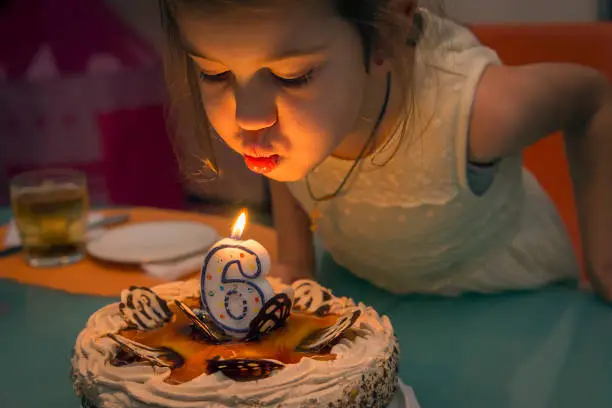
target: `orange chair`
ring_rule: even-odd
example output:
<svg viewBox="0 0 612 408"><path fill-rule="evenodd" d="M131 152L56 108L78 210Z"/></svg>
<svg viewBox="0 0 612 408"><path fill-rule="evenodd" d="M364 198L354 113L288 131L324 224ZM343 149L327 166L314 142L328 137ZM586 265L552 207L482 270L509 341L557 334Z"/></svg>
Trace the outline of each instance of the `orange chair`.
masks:
<svg viewBox="0 0 612 408"><path fill-rule="evenodd" d="M505 65L520 65L541 62L570 62L592 67L600 71L612 80L612 23L595 23L528 24L476 25L470 27L482 43L496 50ZM554 134L530 147L524 153L525 165L532 171L555 202L566 225L578 255L582 258L582 248L569 170L564 148L563 138L562 134Z"/></svg>

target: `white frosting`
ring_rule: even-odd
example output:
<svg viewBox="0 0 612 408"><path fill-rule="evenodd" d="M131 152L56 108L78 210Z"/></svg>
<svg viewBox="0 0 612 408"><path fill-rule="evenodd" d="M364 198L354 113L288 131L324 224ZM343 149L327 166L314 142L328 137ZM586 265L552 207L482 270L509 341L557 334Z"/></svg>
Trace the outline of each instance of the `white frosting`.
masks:
<svg viewBox="0 0 612 408"><path fill-rule="evenodd" d="M204 401L209 408L226 408L240 406L320 407L342 399L345 387L358 386L362 380L362 375L370 373L390 358L396 343L391 323L386 316L379 316L373 308L358 303L362 313L354 325L360 335L353 340L343 339L331 349L338 356L332 361L317 361L306 357L296 364L290 364L269 377L261 380L248 382L235 382L219 372L212 375L202 375L188 382L177 385L168 384L163 381L171 371L167 368L152 367L148 364L137 364L118 367L111 365L109 361L116 355L117 344L103 335L127 327L116 303L102 308L91 316L86 327L77 338L72 363L82 391L86 397L101 407L149 407L154 406L189 408L202 407ZM175 282L152 288L161 297L168 300L199 296L199 282L194 280L186 282Z"/></svg>

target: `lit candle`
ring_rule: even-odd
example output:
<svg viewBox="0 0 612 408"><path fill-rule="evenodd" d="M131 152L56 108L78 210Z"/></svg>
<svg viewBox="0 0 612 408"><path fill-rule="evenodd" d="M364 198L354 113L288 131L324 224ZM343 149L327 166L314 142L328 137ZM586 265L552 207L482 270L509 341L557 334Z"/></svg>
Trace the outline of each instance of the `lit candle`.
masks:
<svg viewBox="0 0 612 408"><path fill-rule="evenodd" d="M204 309L215 323L229 335L237 339L244 338L249 330L249 324L267 301L275 295L274 291L265 277L270 271L271 260L268 252L260 243L254 240L240 240L246 224L246 213L242 212L234 224L229 238L225 238L217 242L209 251L204 261L201 276L201 299Z"/></svg>

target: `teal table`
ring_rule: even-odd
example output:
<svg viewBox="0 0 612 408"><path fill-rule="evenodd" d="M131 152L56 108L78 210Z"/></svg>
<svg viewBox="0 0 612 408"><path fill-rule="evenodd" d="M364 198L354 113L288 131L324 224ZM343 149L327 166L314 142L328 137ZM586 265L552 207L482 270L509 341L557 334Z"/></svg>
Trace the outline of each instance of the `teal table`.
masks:
<svg viewBox="0 0 612 408"><path fill-rule="evenodd" d="M336 294L349 296L372 305L391 318L401 343L401 378L413 387L423 408L608 408L612 407L612 308L568 285L554 286L541 291L455 298L412 296L394 296L375 288L334 264L326 254L322 259L322 283L333 288ZM117 299L76 295L0 280L0 346L3 368L0 372L0 408L77 407L78 403L72 392L69 376L69 358L74 341L90 314L104 305ZM0 212L0 222L8 220L8 211Z"/></svg>

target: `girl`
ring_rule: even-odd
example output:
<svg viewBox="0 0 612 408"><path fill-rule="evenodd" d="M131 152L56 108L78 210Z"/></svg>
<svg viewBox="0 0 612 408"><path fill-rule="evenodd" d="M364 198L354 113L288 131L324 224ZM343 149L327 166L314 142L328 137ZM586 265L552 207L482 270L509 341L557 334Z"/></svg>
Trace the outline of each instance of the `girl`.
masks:
<svg viewBox="0 0 612 408"><path fill-rule="evenodd" d="M540 64L513 68L502 66L494 51L481 45L469 30L407 0L162 0L163 21L168 40L168 80L180 135L196 138L204 144L206 163L215 168L210 137L219 137L244 158L247 167L270 178L280 265L275 272L288 281L314 274L313 229L336 262L376 285L396 293L441 293L482 292L535 287L557 280L578 276L579 268L568 237L552 203L532 175L522 167L520 150L556 130L565 131L587 256L587 268L602 295L612 297L612 205L612 94L610 84L597 71L569 64Z"/></svg>

